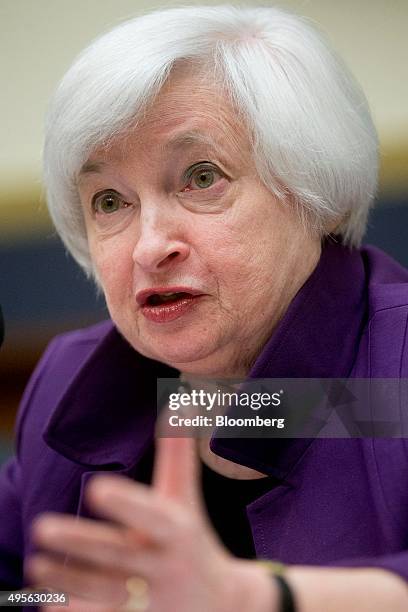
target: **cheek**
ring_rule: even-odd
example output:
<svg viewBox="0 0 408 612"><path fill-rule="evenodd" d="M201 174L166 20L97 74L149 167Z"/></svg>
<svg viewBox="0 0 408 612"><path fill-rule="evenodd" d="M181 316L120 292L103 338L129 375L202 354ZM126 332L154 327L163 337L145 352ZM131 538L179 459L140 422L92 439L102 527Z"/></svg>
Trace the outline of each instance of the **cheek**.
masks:
<svg viewBox="0 0 408 612"><path fill-rule="evenodd" d="M246 231L232 229L226 224L215 224L211 230L205 233L211 238L205 242L201 251L206 269L211 277L216 279L218 297L225 312L231 312L231 309L235 309L238 302L242 307L252 300L255 286L255 294L258 290L260 267L263 263L255 239Z"/></svg>
<svg viewBox="0 0 408 612"><path fill-rule="evenodd" d="M236 213L225 219L221 229L216 223L209 234L211 236L209 265L216 272L219 283L220 295L225 305L238 300L243 309L252 309L259 304L260 298L274 305L286 290L285 286L293 275L293 268L299 259L296 245L304 244L304 236L300 236L299 223L290 209L284 208L271 198L271 194L262 192L252 199L248 197L236 207Z"/></svg>
<svg viewBox="0 0 408 612"><path fill-rule="evenodd" d="M221 220L215 219L211 225L206 227L202 235L209 236L204 245L204 249L209 268L219 273L225 283L247 284L253 281L247 276L261 274L264 267L270 268L271 261L275 261L274 254L279 252L280 246L279 236L277 236L275 224L271 220L271 212L267 211L262 215L248 214L247 210L242 211L242 208L248 209L247 204L235 213Z"/></svg>
<svg viewBox="0 0 408 612"><path fill-rule="evenodd" d="M91 256L101 285L103 289L107 303L110 308L123 302L125 296L131 295L132 290L133 268L133 263L131 255L132 251L119 241L111 240L94 244L90 243Z"/></svg>

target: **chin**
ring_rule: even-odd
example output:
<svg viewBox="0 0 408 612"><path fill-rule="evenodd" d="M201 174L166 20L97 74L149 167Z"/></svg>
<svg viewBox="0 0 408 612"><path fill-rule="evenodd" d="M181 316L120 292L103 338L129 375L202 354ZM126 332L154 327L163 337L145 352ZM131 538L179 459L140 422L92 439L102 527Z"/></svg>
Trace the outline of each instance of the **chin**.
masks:
<svg viewBox="0 0 408 612"><path fill-rule="evenodd" d="M214 353L218 352L216 343L208 338L204 338L198 342L196 336L182 339L178 336L172 338L146 339L142 344L140 341L131 343L136 349L145 356L164 363L182 371L197 374L212 374L216 361Z"/></svg>

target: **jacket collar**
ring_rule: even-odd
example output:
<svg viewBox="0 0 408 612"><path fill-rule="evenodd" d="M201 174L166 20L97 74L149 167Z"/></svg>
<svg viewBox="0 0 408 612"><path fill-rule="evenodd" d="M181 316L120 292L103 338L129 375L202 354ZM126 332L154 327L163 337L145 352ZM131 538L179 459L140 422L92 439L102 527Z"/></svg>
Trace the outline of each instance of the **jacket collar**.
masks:
<svg viewBox="0 0 408 612"><path fill-rule="evenodd" d="M249 375L250 378L347 378L350 374L357 355L359 340L366 317L367 296L364 265L359 251L348 249L336 243L328 242L324 245L318 265L292 301L287 311L256 361ZM289 482L291 470L312 443L314 439L262 438L215 438L211 441L211 448L216 454Z"/></svg>
<svg viewBox="0 0 408 612"><path fill-rule="evenodd" d="M163 364L143 357L132 348L112 325L103 334L95 348L79 370L78 374L73 378L53 413L42 435L49 446L67 458L87 467L92 466L118 470L129 469L136 464L146 449L152 442L157 411L156 402L156 377L170 378L178 376L179 372Z"/></svg>
<svg viewBox="0 0 408 612"><path fill-rule="evenodd" d="M43 435L49 446L66 457L82 465L110 469L132 469L153 440L156 415L156 379L177 377L180 372L163 364L143 357L134 351L112 325L104 335L70 384L51 417ZM250 373L250 378L269 378L348 377L354 362L365 314L365 273L360 253L337 244L327 243L324 247L318 265L295 297L286 313L256 361ZM288 476L292 468L311 443L310 439L277 439L271 440L214 438L210 446L216 454L283 479Z"/></svg>

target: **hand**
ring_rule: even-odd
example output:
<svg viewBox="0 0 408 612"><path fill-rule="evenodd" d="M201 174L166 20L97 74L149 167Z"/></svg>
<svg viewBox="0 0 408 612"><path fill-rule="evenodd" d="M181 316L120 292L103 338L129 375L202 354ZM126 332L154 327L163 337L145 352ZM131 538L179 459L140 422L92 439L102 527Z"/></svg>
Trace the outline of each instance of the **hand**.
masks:
<svg viewBox="0 0 408 612"><path fill-rule="evenodd" d="M270 612L275 611L277 598L271 579L253 563L236 559L225 550L210 526L204 510L198 483L198 459L194 440L187 438L158 438L153 487L135 483L124 477L103 475L94 477L86 490L87 501L92 510L108 520L104 522L58 514L48 514L38 518L33 526L33 539L44 552L33 556L28 563L28 572L35 584L41 584L70 594L69 610L79 612L118 611L127 599L126 580L135 576L142 578L148 585L148 605L143 609L153 612Z"/></svg>

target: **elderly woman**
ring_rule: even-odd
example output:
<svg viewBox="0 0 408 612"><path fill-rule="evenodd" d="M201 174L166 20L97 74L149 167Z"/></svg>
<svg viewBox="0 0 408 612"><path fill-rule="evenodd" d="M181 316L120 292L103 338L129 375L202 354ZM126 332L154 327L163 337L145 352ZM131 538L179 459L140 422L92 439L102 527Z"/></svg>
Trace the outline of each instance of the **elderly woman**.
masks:
<svg viewBox="0 0 408 612"><path fill-rule="evenodd" d="M375 248L358 249L376 189L377 139L362 92L323 40L304 20L273 8L240 9L224 6L165 10L131 20L100 38L81 54L59 86L48 115L45 154L45 177L50 211L59 234L73 256L104 293L112 321L56 338L47 349L24 395L17 426L18 455L3 468L1 490L0 573L3 589L42 584L69 594L71 610L147 610L151 612L270 612L403 611L408 607L408 526L407 445L403 439L213 439L161 438L154 441L157 378L295 378L402 377L407 375L406 327L408 308L408 272ZM284 570L255 558L282 561Z"/></svg>

